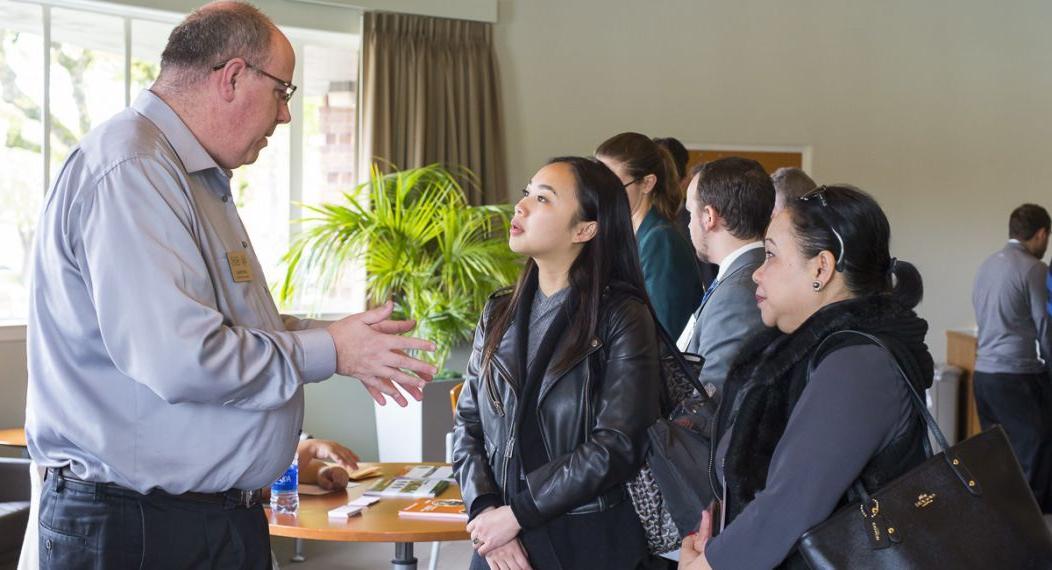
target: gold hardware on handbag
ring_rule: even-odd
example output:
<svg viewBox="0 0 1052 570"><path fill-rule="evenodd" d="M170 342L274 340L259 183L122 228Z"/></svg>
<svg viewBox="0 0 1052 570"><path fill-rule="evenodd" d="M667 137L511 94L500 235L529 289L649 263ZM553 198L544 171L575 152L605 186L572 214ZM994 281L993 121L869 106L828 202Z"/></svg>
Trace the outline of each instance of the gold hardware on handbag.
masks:
<svg viewBox="0 0 1052 570"><path fill-rule="evenodd" d="M922 493L924 494L919 495L917 501L913 504L918 508L922 508L926 507L930 505L935 501L936 495L934 494Z"/></svg>

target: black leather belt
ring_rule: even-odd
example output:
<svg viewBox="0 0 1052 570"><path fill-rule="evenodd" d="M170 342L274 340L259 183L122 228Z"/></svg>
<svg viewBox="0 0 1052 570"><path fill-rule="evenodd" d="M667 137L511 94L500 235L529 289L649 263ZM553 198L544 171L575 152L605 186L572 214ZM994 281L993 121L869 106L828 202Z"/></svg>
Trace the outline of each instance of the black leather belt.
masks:
<svg viewBox="0 0 1052 570"><path fill-rule="evenodd" d="M227 508L252 508L262 503L262 490L248 490L232 489L224 492L208 493L188 492L176 495L168 493L158 489L153 489L148 495L152 497L161 497L194 502L221 505ZM145 496L135 491L112 483L98 483L79 479L68 466L61 468L48 468L46 477L57 477L65 484L88 486L94 491L100 491L128 495Z"/></svg>

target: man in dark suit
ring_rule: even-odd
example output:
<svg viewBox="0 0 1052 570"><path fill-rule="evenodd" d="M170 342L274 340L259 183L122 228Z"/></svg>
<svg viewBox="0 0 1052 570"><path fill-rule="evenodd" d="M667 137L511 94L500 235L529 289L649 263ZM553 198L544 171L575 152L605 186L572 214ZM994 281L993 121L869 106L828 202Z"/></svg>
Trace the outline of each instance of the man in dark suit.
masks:
<svg viewBox="0 0 1052 570"><path fill-rule="evenodd" d="M689 229L692 242L701 260L719 265L719 271L714 282L708 288L700 304L679 340L680 348L704 357L700 379L710 392L718 391L722 386L730 366L744 341L764 328L755 299L756 285L752 279L753 272L764 263L763 239L775 201L775 191L769 176L757 161L737 157L730 157L706 163L697 169L688 188L686 205L690 215Z"/></svg>

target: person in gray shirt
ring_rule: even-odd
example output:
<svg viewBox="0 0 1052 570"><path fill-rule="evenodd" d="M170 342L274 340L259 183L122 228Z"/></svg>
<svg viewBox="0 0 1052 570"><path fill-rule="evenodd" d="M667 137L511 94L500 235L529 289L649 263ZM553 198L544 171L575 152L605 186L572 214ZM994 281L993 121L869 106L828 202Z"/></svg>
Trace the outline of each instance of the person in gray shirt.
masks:
<svg viewBox="0 0 1052 570"><path fill-rule="evenodd" d="M1052 381L1049 376L1048 359L1052 352L1052 332L1046 306L1048 294L1045 283L1048 267L1041 261L1049 242L1050 215L1043 207L1025 203L1013 211L1009 221L1009 241L1003 248L986 259L978 270L973 289L973 302L978 328L977 353L974 378L975 397L981 426L986 429L995 424L1003 426L1039 504L1044 512L1052 512Z"/></svg>
<svg viewBox="0 0 1052 570"><path fill-rule="evenodd" d="M432 350L432 343L402 336L414 323L389 320L391 304L330 323L279 315L230 191L231 170L254 161L277 126L290 121L294 53L288 40L265 15L247 4L223 2L199 8L173 30L163 54L159 79L127 109L89 132L65 161L43 208L34 252L27 346L29 374L26 429L30 454L47 471L40 506L40 567L212 567L269 568L269 538L258 490L274 481L291 463L303 417L303 386L340 374L359 378L380 404L388 396L406 405L396 383L416 399L434 367L404 355L404 349Z"/></svg>

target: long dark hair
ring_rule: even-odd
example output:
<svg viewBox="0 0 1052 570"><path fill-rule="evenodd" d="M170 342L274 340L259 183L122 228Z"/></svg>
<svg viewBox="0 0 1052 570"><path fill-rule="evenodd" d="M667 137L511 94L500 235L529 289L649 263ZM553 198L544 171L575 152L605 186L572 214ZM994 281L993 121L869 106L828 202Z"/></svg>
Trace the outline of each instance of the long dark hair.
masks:
<svg viewBox="0 0 1052 570"><path fill-rule="evenodd" d="M571 347L553 369L557 372L564 372L578 356L588 350L599 324L602 297L606 287L615 282L632 290L645 302L649 302L646 293L632 225L628 200L618 176L596 159L570 156L551 159L547 164L567 164L573 172L576 184L575 191L579 206L574 222L585 221L597 221L597 231L594 238L585 243L569 270L570 297L576 312L568 332ZM537 278L537 267L533 259L528 259L508 301L496 307L485 334L482 363L482 369L486 371L523 298L524 293Z"/></svg>
<svg viewBox="0 0 1052 570"><path fill-rule="evenodd" d="M684 197L679 185L679 179L676 166L670 152L643 134L632 132L625 132L611 137L598 146L595 152L595 157L605 157L622 163L630 176L635 180L651 174L656 177L656 184L650 194L653 206L662 216L669 220L674 220L684 201Z"/></svg>
<svg viewBox="0 0 1052 570"><path fill-rule="evenodd" d="M789 213L794 233L799 241L802 254L807 258L813 258L823 251L829 251L838 262L836 269L843 273L848 290L857 296L890 294L907 308L914 308L923 298L923 285L920 273L912 264L892 258L889 251L890 227L887 217L874 198L860 189L846 185L819 186L798 199L788 201L785 208Z"/></svg>

